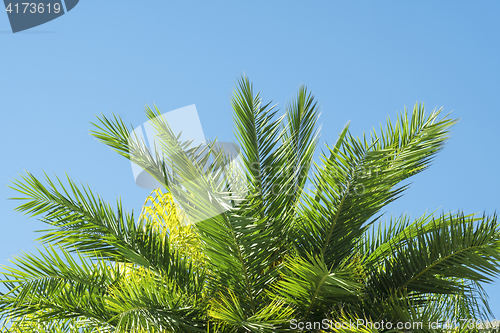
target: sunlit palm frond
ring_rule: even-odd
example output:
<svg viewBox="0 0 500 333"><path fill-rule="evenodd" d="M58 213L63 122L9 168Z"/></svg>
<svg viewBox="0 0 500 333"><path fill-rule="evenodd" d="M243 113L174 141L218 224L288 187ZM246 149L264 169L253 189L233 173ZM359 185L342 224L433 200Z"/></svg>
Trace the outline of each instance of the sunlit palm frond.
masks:
<svg viewBox="0 0 500 333"><path fill-rule="evenodd" d="M377 269L371 268L372 275L367 278L367 290L373 297L383 299L394 296L420 300L425 300L428 295L455 295L469 299L473 298L480 301L483 296L478 284L489 282L492 277L500 273L498 246L500 242L500 229L497 222L496 216L490 217L483 216L478 222L477 217L459 214L439 217L429 222L433 227L419 226L420 232L413 233L405 228L398 237L400 241L391 247L392 253L384 259ZM482 312L476 303L466 307L475 316L480 317Z"/></svg>
<svg viewBox="0 0 500 333"><path fill-rule="evenodd" d="M179 252L180 254L197 262L205 260L205 256L201 251L200 240L193 224L187 223L185 214L175 202L172 195L168 192L164 193L161 189L155 189L152 193L146 200L141 213L141 218L147 219L153 226L156 232L163 234L168 234L169 247Z"/></svg>
<svg viewBox="0 0 500 333"><path fill-rule="evenodd" d="M302 212L304 249L311 248L312 252L323 255L328 264L337 263L350 254L357 240L376 219L381 208L399 197L408 185L398 185L402 181L426 168L433 157L442 146L454 121L445 118L437 122L438 111L426 117L423 108L415 106L411 118L402 115L395 124L388 123L386 133L379 137L372 133L371 140L355 138L344 130L342 139L333 148L329 148L329 155L322 154L323 166L317 166L313 180L314 190L312 195L308 196Z"/></svg>
<svg viewBox="0 0 500 333"><path fill-rule="evenodd" d="M121 272L103 261L92 262L78 254L77 259L72 255L63 249L48 248L37 256L26 254L19 257L14 261L15 267L4 267L5 278L1 281L9 290L0 297L0 312L9 314L13 319L25 316L29 316L44 321L59 320L63 321L70 318L92 318L105 326L111 318L110 314L104 306L104 299L111 287L121 279Z"/></svg>

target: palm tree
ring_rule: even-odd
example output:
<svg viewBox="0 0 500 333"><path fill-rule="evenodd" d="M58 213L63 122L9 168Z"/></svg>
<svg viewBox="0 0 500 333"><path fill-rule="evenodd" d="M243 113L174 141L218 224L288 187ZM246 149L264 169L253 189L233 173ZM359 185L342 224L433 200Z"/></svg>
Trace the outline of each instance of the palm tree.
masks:
<svg viewBox="0 0 500 333"><path fill-rule="evenodd" d="M426 169L449 135L449 128L457 122L445 116L438 120L441 110L425 115L423 105L415 105L412 112L405 111L379 131L355 138L349 131L349 123L344 127L334 145L325 147L318 162L313 161L318 139L318 107L312 95L303 86L278 119L276 106L264 104L247 78L241 77L231 101L243 166L244 192L226 179L228 157L214 142L205 147L190 148L162 119L159 109L146 108L146 114L159 132L164 156L151 153L140 140L130 140L131 133L119 117L100 117L91 135L146 170L167 189L154 192L138 218L124 210L118 200L115 209L87 187L79 187L68 178L66 183L46 179L47 186L29 173L13 183L12 187L22 194L19 211L35 216L51 226L40 239L45 246L39 255L24 254L13 261L14 266L5 268L3 282L8 290L0 299L0 312L15 323L43 323L82 326L93 332L257 332L336 330L340 332L441 331L446 321L488 319L491 315L482 286L500 272L500 229L495 215L468 215L461 212L437 215L429 213L414 219L406 215L382 219L384 206L400 197L408 187L403 181ZM416 327L397 327L398 323L417 323ZM336 325L350 320L356 327Z"/></svg>

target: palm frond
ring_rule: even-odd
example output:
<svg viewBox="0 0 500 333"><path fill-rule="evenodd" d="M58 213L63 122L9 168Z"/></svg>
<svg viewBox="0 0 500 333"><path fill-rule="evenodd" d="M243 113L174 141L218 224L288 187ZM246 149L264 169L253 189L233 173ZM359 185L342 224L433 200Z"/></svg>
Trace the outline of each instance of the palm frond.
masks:
<svg viewBox="0 0 500 333"><path fill-rule="evenodd" d="M397 184L426 168L434 156L441 148L454 121L445 118L437 122L438 111L425 118L424 108L416 105L409 120L405 112L394 125L388 123L386 132L379 137L372 133L370 142L365 136L361 139L346 133L334 148L329 148L329 156L322 154L323 166L317 166L313 180L314 190L312 195L307 196L301 218L304 237L302 247L324 256L327 264L337 263L350 254L357 240L366 230L369 225L378 218L377 213L386 205L399 197L408 186Z"/></svg>
<svg viewBox="0 0 500 333"><path fill-rule="evenodd" d="M58 189L54 183L47 178L48 186L44 186L41 182L29 173L21 178L25 181L16 181L12 188L27 196L15 199L28 201L19 206L17 210L26 212L32 216L43 216L40 220L56 228L44 230L45 234L39 239L46 243L50 242L61 246L70 251L77 251L83 254L100 258L109 259L119 262L127 262L178 276L189 276L188 272L192 269L191 258L182 257L177 254L175 250L170 248L167 233L159 233L153 224L144 219L135 220L133 213L129 214L124 211L120 201L118 201L116 211L98 195L94 195L89 188L79 189L68 176L69 190L65 188L62 182L58 179L62 192Z"/></svg>
<svg viewBox="0 0 500 333"><path fill-rule="evenodd" d="M173 280L146 270L134 270L132 275L111 290L105 301L107 307L115 314L112 320L115 324L117 332L204 332L204 319L205 307L201 289L195 290L186 289L184 281Z"/></svg>
<svg viewBox="0 0 500 333"><path fill-rule="evenodd" d="M324 309L333 307L336 303L343 302L348 303L358 299L361 292L362 285L356 281L355 271L353 271L349 265L331 271L324 262L321 257L313 257L305 258L297 257L292 259L285 264L286 269L283 273L283 278L279 283L277 289L279 293L283 295L288 302L297 306L300 314L306 319L322 319Z"/></svg>
<svg viewBox="0 0 500 333"><path fill-rule="evenodd" d="M103 300L110 288L120 280L121 272L101 260L92 262L77 254L78 259L63 249L46 248L46 253L40 252L39 256L25 254L19 257L14 261L15 267L4 267L4 273L5 279L1 281L9 290L0 297L0 312L7 313L12 319L30 315L43 321L64 320L71 318L93 318L105 326L111 318L110 314L104 306ZM62 252L62 257L58 252Z"/></svg>
<svg viewBox="0 0 500 333"><path fill-rule="evenodd" d="M367 283L369 290L388 295L398 295L402 293L408 293L409 297L420 297L424 294L451 294L463 292L462 280L478 283L490 282L492 277L500 273L500 255L497 248L500 243L500 230L495 216L491 217L482 216L481 222L477 223L477 218L460 215L456 216L450 215L431 221L432 228L421 227L421 232L414 234L402 232L406 236L402 245L392 247L392 255L386 258L378 270L373 270L373 275L368 279Z"/></svg>

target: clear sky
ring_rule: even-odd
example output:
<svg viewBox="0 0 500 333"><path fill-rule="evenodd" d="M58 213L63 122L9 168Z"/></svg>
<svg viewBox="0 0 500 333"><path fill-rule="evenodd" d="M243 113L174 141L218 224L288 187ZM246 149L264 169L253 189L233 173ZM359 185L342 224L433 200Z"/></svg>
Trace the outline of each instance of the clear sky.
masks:
<svg viewBox="0 0 500 333"><path fill-rule="evenodd" d="M72 11L52 21L24 32L11 34L7 13L0 13L0 224L0 264L7 264L10 257L24 251L35 251L35 230L46 228L43 224L13 211L17 203L7 199L17 194L6 186L25 169L37 176L68 173L75 181L86 183L110 202L121 196L124 206L138 211L149 191L135 186L129 162L92 138L89 133L96 114L119 114L127 124L139 125L147 120L142 108L154 103L164 112L192 104L196 105L205 134L209 138L234 139L230 99L235 80L245 72L266 101L272 100L283 105L305 83L322 105L322 143L333 143L345 123L350 120L353 134L359 135L395 115L406 106L410 108L418 101L424 102L428 111L441 107L461 121L453 128L451 138L430 169L413 178L413 185L404 197L387 207L387 215L409 212L416 217L428 210L494 213L500 206L499 144L500 48L500 1L276 1L108 1L82 0ZM500 280L499 276L493 285L487 287L495 317L500 320Z"/></svg>

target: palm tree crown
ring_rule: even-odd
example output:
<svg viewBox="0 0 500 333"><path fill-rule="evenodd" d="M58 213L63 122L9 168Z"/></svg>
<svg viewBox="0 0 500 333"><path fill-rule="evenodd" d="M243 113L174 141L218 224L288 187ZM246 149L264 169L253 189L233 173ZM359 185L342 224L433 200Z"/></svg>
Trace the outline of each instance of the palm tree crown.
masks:
<svg viewBox="0 0 500 333"><path fill-rule="evenodd" d="M119 200L114 207L86 187L79 187L68 177L66 181L46 179L46 186L30 173L13 182L12 187L21 194L18 210L39 218L50 227L39 240L45 245L38 255L24 254L14 259L12 267L4 267L4 284L8 290L0 297L0 310L10 324L12 331L85 332L244 332L315 331L363 332L405 331L396 324L423 322L421 327L411 327L413 331L441 331L447 320L488 319L490 312L482 285L500 272L500 231L496 216L467 215L461 212L438 215L426 214L415 219L405 215L382 220L383 207L400 197L408 187L403 181L427 168L448 137L450 128L456 121L445 116L440 119L441 109L426 115L423 105L416 104L412 112L404 111L379 130L355 138L345 125L334 145L325 147L317 163L313 160L319 136L317 103L305 87L300 87L297 95L285 108L285 115L277 117L278 110L270 103L264 104L246 76L238 81L231 103L234 111L235 133L241 148L240 165L234 170L228 170L228 157L216 142L193 148L179 138L162 119L159 109L146 108L146 114L160 134L162 155L151 153L141 140L130 140L131 132L118 117L100 116L91 134L120 154L138 164L166 188L152 192L138 218L124 210ZM235 172L244 185L243 191L227 178L228 172ZM365 323L356 327L337 327L334 323ZM387 323L381 327L367 323Z"/></svg>

